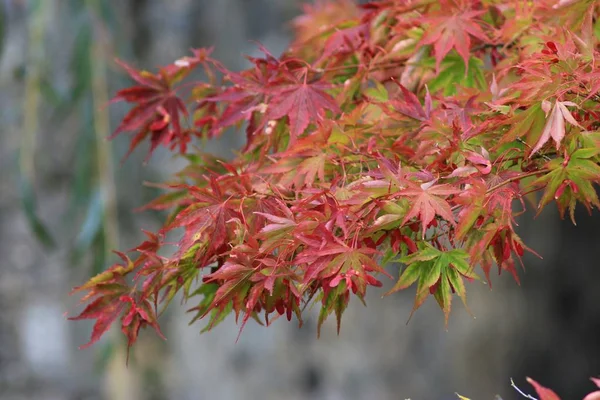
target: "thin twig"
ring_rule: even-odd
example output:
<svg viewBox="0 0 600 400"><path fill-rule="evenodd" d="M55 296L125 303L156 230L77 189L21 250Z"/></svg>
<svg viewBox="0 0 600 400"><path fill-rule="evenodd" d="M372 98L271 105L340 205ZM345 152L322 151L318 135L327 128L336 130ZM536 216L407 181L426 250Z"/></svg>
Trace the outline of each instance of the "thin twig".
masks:
<svg viewBox="0 0 600 400"><path fill-rule="evenodd" d="M538 400L538 399L530 395L525 393L517 387L512 378L510 378L511 386L520 394L524 397L531 400Z"/></svg>
<svg viewBox="0 0 600 400"><path fill-rule="evenodd" d="M490 193L499 188L503 186L512 182L520 180L524 178L537 175L546 173L550 171L549 169L543 169L539 170L530 172L517 176L507 179L504 181L487 189L486 193Z"/></svg>

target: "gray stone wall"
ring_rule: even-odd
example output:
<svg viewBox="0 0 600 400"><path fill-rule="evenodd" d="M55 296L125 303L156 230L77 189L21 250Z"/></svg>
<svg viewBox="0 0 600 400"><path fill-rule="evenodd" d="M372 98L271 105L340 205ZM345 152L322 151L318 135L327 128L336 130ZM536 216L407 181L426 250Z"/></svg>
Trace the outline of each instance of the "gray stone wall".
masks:
<svg viewBox="0 0 600 400"><path fill-rule="evenodd" d="M84 213L70 213L73 187L77 179L72 169L81 158L79 138L88 121L78 107L59 114L48 93L41 95L35 145L35 190L38 215L58 244L56 250L46 250L33 235L23 211L19 186L18 151L23 142L24 120L28 118L23 71L29 67L30 29L27 1L4 0L2 49L0 71L0 399L119 399L441 399L452 399L455 391L474 399L517 398L508 385L511 375L525 389L524 376L529 375L557 389L567 399L580 397L589 386L586 378L600 373L600 319L597 216L580 215L577 229L562 223L552 211L534 221L529 215L522 218L522 231L533 247L546 257L542 262L529 257L520 289L507 275L495 280L493 291L479 283L468 286L472 319L457 300L448 331L443 330L443 316L431 300L405 325L412 306L412 291L380 299L385 289L368 294L368 309L353 301L344 318L340 337L335 334L335 321L327 322L321 338L317 341L315 314L308 318L303 329L280 320L268 329L249 323L237 344L238 328L231 319L207 334L199 335L200 326L187 327L188 315L175 303L162 323L169 341L163 342L149 332L141 335L140 343L133 349L131 364L125 369L122 346L109 346L109 339L86 351L75 348L87 340L92 324L66 322L63 312L76 310L76 299L67 296L69 289L89 276L94 255L73 262L70 251L86 218ZM256 49L248 40L259 40L276 54L285 48L290 36L285 23L299 11L299 2L289 0L104 0L110 15L107 33L109 52L147 69L176 60L191 47L214 45L216 56L232 69L244 68L242 54L252 54ZM117 163L129 145L123 137L112 142L118 217L119 249L129 248L141 240L141 228L156 229L161 218L147 214L129 213L157 193L141 185L142 180L159 180L179 165L162 151L146 166L142 166L143 151L139 151L123 165ZM87 19L84 1L42 0L45 10L43 75L63 95L73 88L75 64L82 61L73 58L81 26ZM224 154L242 143L240 137L230 133L208 148ZM109 71L108 80L111 94L126 82L117 71ZM110 108L113 126L126 109L116 106Z"/></svg>

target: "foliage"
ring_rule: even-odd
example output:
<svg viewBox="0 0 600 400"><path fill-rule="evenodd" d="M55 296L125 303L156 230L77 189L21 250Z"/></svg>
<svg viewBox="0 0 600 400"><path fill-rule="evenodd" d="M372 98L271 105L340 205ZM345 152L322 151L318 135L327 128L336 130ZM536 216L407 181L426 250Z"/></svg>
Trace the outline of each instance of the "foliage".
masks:
<svg viewBox="0 0 600 400"><path fill-rule="evenodd" d="M511 379L511 386L524 398L532 400L560 400L560 397L552 390L541 385L537 382L531 378L527 378L527 380L534 388L536 392L539 397L539 399L523 392L522 390L517 387ZM595 391L590 393L582 400L596 400L600 399L600 390ZM600 388L600 379L596 378L591 378L593 383ZM471 400L467 398L458 394L457 395L460 400Z"/></svg>
<svg viewBox="0 0 600 400"><path fill-rule="evenodd" d="M95 343L118 317L131 345L142 327L149 325L159 331L157 317L180 291L193 306L194 320L208 318L208 330L232 312L243 327L250 318L267 325L280 316L302 322L302 312L309 302L320 304L319 327L333 313L339 325L352 293L363 302L368 286L380 286L385 264L396 261L403 268L392 292L416 286L415 311L431 294L441 307L447 323L454 293L466 304L465 280L489 279L493 265L519 279L516 264L529 249L515 231L515 217L523 212L527 200L537 205L537 213L554 201L563 217L567 209L573 222L577 202L589 210L600 205L594 186L600 180L599 73L595 63L599 61L600 25L596 1L395 0L356 5L350 1L336 0L305 7L305 14L294 21L296 38L288 50L278 58L261 46L263 57L248 57L251 67L241 72L230 71L211 57L211 49L199 49L152 74L121 63L136 85L117 92L116 99L133 105L115 132L116 138L131 133L131 152L145 141L150 143L149 156L161 145L184 155L190 164L162 187L166 192L146 207L155 210L172 210L162 230L150 234L129 256L73 291L85 293L86 309L76 319L96 319L90 343ZM225 129L245 128L247 143L232 162L214 158L195 147L199 140L218 137ZM195 68L205 72L204 82L181 83ZM174 245L166 237L174 231L183 234Z"/></svg>

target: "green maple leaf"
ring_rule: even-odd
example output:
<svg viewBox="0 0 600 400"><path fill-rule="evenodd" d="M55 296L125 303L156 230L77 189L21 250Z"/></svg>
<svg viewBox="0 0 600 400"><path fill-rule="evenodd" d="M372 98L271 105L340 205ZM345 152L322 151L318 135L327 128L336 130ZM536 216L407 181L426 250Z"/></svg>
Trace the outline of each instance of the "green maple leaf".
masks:
<svg viewBox="0 0 600 400"><path fill-rule="evenodd" d="M465 68L465 63L461 57L456 53L449 53L441 63L439 73L427 83L429 91L433 94L442 89L445 96L450 96L457 93L457 86L476 88L484 90L487 86L483 70L484 65L482 60L471 56L468 61L468 69ZM435 61L432 57L424 61L424 65L431 68L435 68Z"/></svg>
<svg viewBox="0 0 600 400"><path fill-rule="evenodd" d="M530 107L523 111L518 113L506 120L506 124L511 127L506 134L501 137L497 145L499 145L511 142L526 135L525 141L532 149L539 141L546 122L544 111L543 111L541 102L540 102L530 106Z"/></svg>
<svg viewBox="0 0 600 400"><path fill-rule="evenodd" d="M583 148L575 151L567 158L558 158L551 161L547 164L548 173L531 183L532 187L546 187L538 206L538 215L542 208L554 199L557 203L561 216L564 216L564 211L568 205L571 218L574 222L574 211L577 200L585 205L589 211L593 205L600 209L600 202L597 194L592 182L600 180L600 166L592 158L596 158L600 150L597 148Z"/></svg>
<svg viewBox="0 0 600 400"><path fill-rule="evenodd" d="M409 320L417 309L421 306L429 295L433 294L444 313L446 327L451 308L452 290L458 294L467 309L466 294L463 277L471 278L478 278L468 261L469 257L463 249L454 249L447 251L442 251L425 242L424 247L419 251L399 260L408 266L403 272L395 286L386 294L390 294L400 290L405 289L417 282L417 291L413 308Z"/></svg>

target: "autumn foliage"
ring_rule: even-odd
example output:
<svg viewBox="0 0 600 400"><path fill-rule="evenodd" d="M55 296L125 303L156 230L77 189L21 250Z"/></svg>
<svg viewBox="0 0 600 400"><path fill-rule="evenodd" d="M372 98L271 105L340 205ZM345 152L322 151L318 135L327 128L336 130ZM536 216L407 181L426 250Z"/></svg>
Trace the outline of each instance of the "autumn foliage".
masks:
<svg viewBox="0 0 600 400"><path fill-rule="evenodd" d="M94 343L117 319L131 345L142 327L150 325L160 333L157 317L179 292L184 295L195 320L206 318L208 330L233 313L242 328L250 318L268 324L280 316L302 322L302 311L313 301L320 307L319 326L333 313L339 323L352 295L363 301L367 289L393 277L383 268L390 264L401 267L398 281L389 293L415 287L414 312L432 295L448 320L454 293L466 305L466 282L476 279L489 280L493 268L511 274L518 283L522 255L530 250L515 231L515 217L531 206L538 213L552 202L574 221L574 208L579 204L589 210L600 205L594 185L600 181L600 52L600 8L595 1L395 0L358 5L342 0L305 5L304 14L294 21L295 41L279 58L261 46L262 57L247 57L251 67L234 73L212 58L210 49L199 49L152 74L120 63L135 82L134 86L119 91L115 98L133 105L113 135L119 140L131 137L130 151L149 141L149 155L161 145L186 156L189 165L161 187L166 191L146 208L171 211L162 229L125 255L121 261L74 290L85 293L86 308L76 319L96 319L90 343ZM202 153L200 139L215 138L231 127L245 132L246 144L230 162ZM194 69L203 73L204 81L182 82ZM178 243L168 242L165 237L173 231L181 234Z"/></svg>

